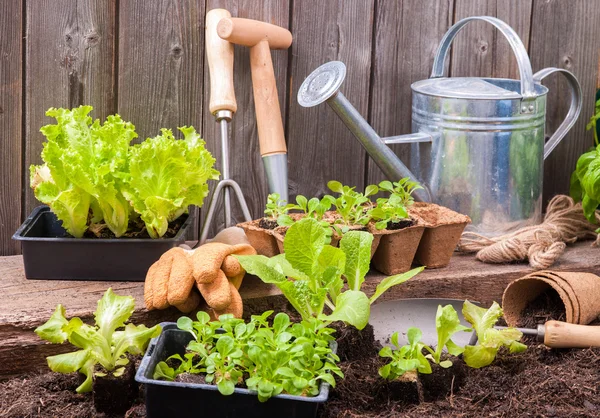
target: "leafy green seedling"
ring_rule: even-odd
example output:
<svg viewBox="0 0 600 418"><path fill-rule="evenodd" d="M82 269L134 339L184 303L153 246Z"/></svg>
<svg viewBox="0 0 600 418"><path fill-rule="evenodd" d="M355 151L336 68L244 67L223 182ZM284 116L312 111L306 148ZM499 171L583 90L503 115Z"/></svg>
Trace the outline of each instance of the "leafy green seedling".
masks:
<svg viewBox="0 0 600 418"><path fill-rule="evenodd" d="M154 379L173 380L179 373L206 373L206 382L215 384L222 395L230 395L246 375L245 383L248 388L256 391L261 402L282 393L305 396L315 396L319 391L319 385L322 380L335 387L335 375L344 377L336 363L339 359L332 351L329 344L333 339L333 329L320 327L318 321L314 320L293 324L285 313L276 314L271 326L267 320L274 311L268 311L259 316L254 315L248 323L228 315L222 315L218 321L208 321L206 316L199 314L198 321L192 321L188 318L180 318L178 326L192 334L194 338L188 346L184 359L177 355L170 357L180 362L178 367L172 368L165 362L161 362L155 367Z"/></svg>
<svg viewBox="0 0 600 418"><path fill-rule="evenodd" d="M377 199L377 206L376 206L369 210L369 216L375 221L375 225L378 230L386 229L389 223L397 223L409 218L407 209L400 201L400 197L393 195L388 198L381 198Z"/></svg>
<svg viewBox="0 0 600 418"><path fill-rule="evenodd" d="M269 220L276 221L280 217L286 215L288 212L295 205L288 204L283 200L280 199L280 195L277 193L272 193L268 195L264 213Z"/></svg>
<svg viewBox="0 0 600 418"><path fill-rule="evenodd" d="M441 355L444 347L446 347L450 355L458 356L464 352L464 347L457 346L451 339L452 335L462 331L469 332L473 329L461 325L456 311L452 305L447 305L443 307L439 304L436 316L436 328L438 340L435 351L428 347L425 348L430 352L427 357L444 368L452 367L452 362L448 360L441 361Z"/></svg>
<svg viewBox="0 0 600 418"><path fill-rule="evenodd" d="M577 162L576 168L571 177L571 182L570 195L577 201L581 201L584 214L588 220L593 223L597 223L596 215L596 211L600 203L600 145L590 151L585 153L580 156Z"/></svg>
<svg viewBox="0 0 600 418"><path fill-rule="evenodd" d="M414 203L414 199L412 193L416 190L423 188L419 183L412 181L408 177L401 179L397 182L383 181L379 183L379 189L380 189L389 193L390 197L395 196L399 200L399 204L406 208L410 207Z"/></svg>
<svg viewBox="0 0 600 418"><path fill-rule="evenodd" d="M478 342L476 346L466 345L463 355L464 360L467 365L474 368L480 368L491 364L495 358L499 349L504 346L509 348L510 353L517 353L525 351L527 346L519 342L523 335L520 331L514 328L509 328L498 330L493 327L503 314L502 308L495 301L489 309L481 308L465 300L463 307L463 315L468 322L473 325L478 338Z"/></svg>
<svg viewBox="0 0 600 418"><path fill-rule="evenodd" d="M364 193L355 192L354 187L346 186L337 181L328 181L328 188L332 191L340 195L335 200L336 211L340 215L340 219L335 222L347 227L357 225L367 225L371 218L368 213L371 203L369 197L376 194L379 190L376 185L371 185L367 186Z"/></svg>
<svg viewBox="0 0 600 418"><path fill-rule="evenodd" d="M395 348L393 349L387 346L380 350L379 356L392 359L390 362L379 369L380 376L389 380L394 380L408 372L415 371L425 374L429 374L432 372L431 365L423 353L423 349L432 350L421 342L422 332L419 328L411 327L407 330L408 344L401 347L398 341L398 331L391 336L391 341Z"/></svg>
<svg viewBox="0 0 600 418"><path fill-rule="evenodd" d="M125 372L125 367L129 362L127 354L143 354L149 340L161 333L161 327L157 325L151 328L141 325L125 324L133 312L135 304L134 299L130 296L115 295L110 287L98 302L97 309L95 313L95 326L85 325L80 318L76 317L69 320L65 319L65 309L60 303L48 321L35 329L36 334L41 338L52 343L63 343L67 340L80 350L68 353L47 357L48 365L52 371L62 373L70 373L78 371L86 376L85 381L75 390L79 393L88 392L92 390L93 375L100 376L106 376L104 372L94 372L95 365L99 364L109 373L116 377L120 376Z"/></svg>
<svg viewBox="0 0 600 418"><path fill-rule="evenodd" d="M370 299L360 290L365 276L369 269L372 235L361 231L350 231L341 239L339 249L326 244L326 236L318 221L311 218L305 218L292 225L287 232L284 241L284 253L271 258L258 255L254 256L235 256L246 271L257 276L266 283L276 284L305 321L315 317L327 324L336 321L342 321L359 329L364 328L368 322L370 314L370 305L388 289L409 279L424 269L421 267L402 274L388 277L378 285L374 294ZM343 284L342 274L346 277L349 289L342 292ZM325 307L332 312L325 315Z"/></svg>

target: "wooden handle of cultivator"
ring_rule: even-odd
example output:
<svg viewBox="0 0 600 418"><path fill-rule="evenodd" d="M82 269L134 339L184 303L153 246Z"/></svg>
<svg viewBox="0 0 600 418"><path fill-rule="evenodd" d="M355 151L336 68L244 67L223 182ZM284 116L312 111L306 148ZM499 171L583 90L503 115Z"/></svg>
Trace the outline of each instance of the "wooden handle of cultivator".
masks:
<svg viewBox="0 0 600 418"><path fill-rule="evenodd" d="M545 327L544 344L549 347L556 348L579 348L600 347L600 326L594 326L573 324L564 322L551 320L545 323Z"/></svg>
<svg viewBox="0 0 600 418"><path fill-rule="evenodd" d="M270 49L286 49L291 45L292 35L288 30L275 25L254 20L237 18L225 18L219 22L217 31L220 37L232 43L250 47L250 58L257 124L260 148L260 152L262 156L278 154L283 154L287 153L282 119Z"/></svg>
<svg viewBox="0 0 600 418"><path fill-rule="evenodd" d="M235 97L233 74L234 48L233 44L219 37L217 31L217 27L221 19L232 17L230 12L224 9L212 9L206 15L206 23L205 36L207 59L209 67L210 89L210 97L209 108L211 113L214 114L218 111L223 110L228 110L235 113L237 109L237 105Z"/></svg>

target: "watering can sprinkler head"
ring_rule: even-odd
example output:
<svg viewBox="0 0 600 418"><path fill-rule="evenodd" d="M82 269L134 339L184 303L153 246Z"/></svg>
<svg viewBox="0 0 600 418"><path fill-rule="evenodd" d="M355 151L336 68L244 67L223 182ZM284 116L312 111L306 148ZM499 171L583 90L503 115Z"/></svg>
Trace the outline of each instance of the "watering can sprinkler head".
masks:
<svg viewBox="0 0 600 418"><path fill-rule="evenodd" d="M383 172L389 180L396 181L407 176L413 181L418 181L414 175L400 160L386 144L395 143L430 142L431 135L419 133L393 137L382 139L361 115L358 111L339 90L346 76L346 67L344 63L339 61L331 61L315 69L304 81L299 90L297 98L299 104L303 107L313 107L325 102L330 106L359 141L367 152ZM431 201L431 197L426 188L417 190L413 194L416 201Z"/></svg>

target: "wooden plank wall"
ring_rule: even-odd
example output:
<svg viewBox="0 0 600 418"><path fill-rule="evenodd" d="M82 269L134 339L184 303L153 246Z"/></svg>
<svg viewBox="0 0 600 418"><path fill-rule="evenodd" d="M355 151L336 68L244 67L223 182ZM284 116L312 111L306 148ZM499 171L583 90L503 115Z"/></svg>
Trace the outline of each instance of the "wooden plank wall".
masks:
<svg viewBox="0 0 600 418"><path fill-rule="evenodd" d="M213 154L220 159L220 139L216 123L208 111L208 75L204 47L204 12L217 7L227 8L235 16L262 20L291 29L295 39L289 51L272 51L289 155L290 194L321 195L327 192L326 181L335 178L359 188L382 179L382 174L326 104L307 110L297 105L296 94L303 79L319 65L331 60L344 60L349 72L341 90L380 134L385 136L410 132L410 83L428 77L437 45L449 26L462 18L475 15L495 15L514 27L528 49L534 71L552 65L574 71L584 90L584 109L577 125L547 160L545 168L545 199L568 191L569 177L578 156L593 143L584 126L593 111L597 70L600 10L590 0L398 0L333 0L325 2L294 0L158 0L147 2L128 0L8 0L0 4L0 131L3 135L0 152L0 255L18 254L19 248L10 238L15 229L37 203L29 188L29 165L39 163L43 138L38 128L52 121L43 114L50 107L70 107L85 103L94 105L94 117L103 118L116 111L136 125L140 138L156 135L161 127L195 126L201 132ZM266 181L259 152L247 48L235 46L235 88L239 109L230 127L231 176L240 183L254 217L260 216L267 193ZM518 77L516 64L507 42L490 25L475 23L466 28L457 38L447 65L449 75L473 76ZM555 131L566 112L566 84L557 74L544 83L550 88L547 122L548 133ZM410 156L410 147L397 145L393 149L406 161ZM219 209L213 230L222 226ZM241 220L239 208L234 204L234 215Z"/></svg>

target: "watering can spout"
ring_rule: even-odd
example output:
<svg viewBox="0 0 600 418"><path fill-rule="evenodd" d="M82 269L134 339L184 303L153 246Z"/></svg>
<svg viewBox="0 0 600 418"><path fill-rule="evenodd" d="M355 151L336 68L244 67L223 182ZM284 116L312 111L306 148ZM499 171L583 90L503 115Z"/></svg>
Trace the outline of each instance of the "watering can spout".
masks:
<svg viewBox="0 0 600 418"><path fill-rule="evenodd" d="M339 90L346 73L346 66L341 61L332 61L321 66L312 72L303 82L298 93L298 103L304 107L313 107L326 101L357 139L389 180L395 181L407 177L414 181L418 182L417 178L400 160L350 102ZM422 134L406 135L406 142L402 136L396 137L389 143L407 142L416 142L431 141L430 135ZM425 188L417 190L413 193L415 200L430 202L431 198L430 193Z"/></svg>

